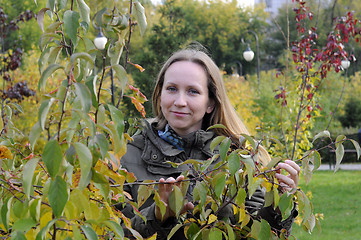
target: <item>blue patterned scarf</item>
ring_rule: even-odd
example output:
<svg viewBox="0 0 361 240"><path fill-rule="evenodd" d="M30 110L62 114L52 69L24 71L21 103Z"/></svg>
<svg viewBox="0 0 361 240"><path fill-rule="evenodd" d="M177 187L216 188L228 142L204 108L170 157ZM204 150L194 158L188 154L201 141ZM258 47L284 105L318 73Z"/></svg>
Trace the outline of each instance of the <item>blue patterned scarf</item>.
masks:
<svg viewBox="0 0 361 240"><path fill-rule="evenodd" d="M177 134L172 128L170 128L168 124L167 124L164 131L158 130L158 134L160 138L171 144L180 150L184 150L184 143L183 139L179 136Z"/></svg>

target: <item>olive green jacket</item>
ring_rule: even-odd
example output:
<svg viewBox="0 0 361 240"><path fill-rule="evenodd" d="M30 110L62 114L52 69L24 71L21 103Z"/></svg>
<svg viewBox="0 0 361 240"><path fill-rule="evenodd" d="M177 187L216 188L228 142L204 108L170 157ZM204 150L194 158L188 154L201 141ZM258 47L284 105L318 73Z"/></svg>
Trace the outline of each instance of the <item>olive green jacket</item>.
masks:
<svg viewBox="0 0 361 240"><path fill-rule="evenodd" d="M126 169L130 172L133 172L139 181L150 180L159 180L160 178L177 177L183 172L189 170L191 166L187 165L182 165L177 168L172 167L169 163L164 162L169 161L179 163L183 162L188 159L207 160L217 153L217 148L211 153L210 146L211 142L216 136L214 132L199 130L183 138L184 142L184 150L180 150L165 141L159 137L153 123L151 126L147 121L146 125L142 133L133 137L134 141L128 143L126 154L122 157L121 161L122 167ZM132 220L132 228L138 231L144 237L148 237L157 232L157 239L166 239L171 229L178 223L176 218L171 218L164 222L158 221L155 217L155 204L153 199L149 198L140 209L142 215L146 218L146 222L140 217L133 214L129 206L122 210L124 214ZM258 189L251 199L246 198L246 208L251 213L257 212L258 215L268 221L274 230L280 230L284 228L289 232L292 226L293 220L297 213L295 209L289 218L283 221L281 215L274 211L272 207L263 208L264 202L264 191ZM126 189L131 195L135 202L137 197L138 186L134 185ZM171 239L186 239L181 230ZM192 201L192 192L194 183L191 183L188 192L188 200ZM228 216L233 215L231 208L224 209L232 214L223 213Z"/></svg>

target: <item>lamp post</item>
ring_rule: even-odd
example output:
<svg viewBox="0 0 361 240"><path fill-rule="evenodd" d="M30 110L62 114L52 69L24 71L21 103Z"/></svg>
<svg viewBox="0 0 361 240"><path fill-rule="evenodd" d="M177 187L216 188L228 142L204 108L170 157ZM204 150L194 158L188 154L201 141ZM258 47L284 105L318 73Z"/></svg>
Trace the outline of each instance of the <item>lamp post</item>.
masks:
<svg viewBox="0 0 361 240"><path fill-rule="evenodd" d="M107 42L107 39L103 34L100 28L99 31L99 32L97 36L94 40L94 45L95 45L97 49L102 50L104 49Z"/></svg>
<svg viewBox="0 0 361 240"><path fill-rule="evenodd" d="M347 73L347 69L348 69L350 65L350 61L347 59L341 61L341 65L344 70L346 70Z"/></svg>
<svg viewBox="0 0 361 240"><path fill-rule="evenodd" d="M256 42L256 48L257 66L257 72L258 90L260 86L260 65L259 48L259 41L258 36L255 32L251 30L247 30L247 32L251 33L254 35ZM253 60L254 54L254 53L251 49L248 43L247 49L243 52L243 56L245 59L245 60L249 62Z"/></svg>
<svg viewBox="0 0 361 240"><path fill-rule="evenodd" d="M242 71L243 73L242 69L242 65L240 61L236 61L233 63L234 65L233 67L232 65L232 70L234 66L235 67L235 71L237 72L238 70L238 74L240 78L242 75ZM238 69L237 67L238 64Z"/></svg>

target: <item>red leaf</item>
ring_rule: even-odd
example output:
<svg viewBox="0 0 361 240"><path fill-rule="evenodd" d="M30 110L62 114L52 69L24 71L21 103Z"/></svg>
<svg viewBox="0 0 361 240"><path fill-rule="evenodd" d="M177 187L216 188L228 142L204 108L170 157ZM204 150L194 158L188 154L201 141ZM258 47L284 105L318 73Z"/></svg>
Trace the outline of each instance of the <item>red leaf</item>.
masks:
<svg viewBox="0 0 361 240"><path fill-rule="evenodd" d="M312 99L313 95L313 93L309 93L307 96L307 99L310 100Z"/></svg>

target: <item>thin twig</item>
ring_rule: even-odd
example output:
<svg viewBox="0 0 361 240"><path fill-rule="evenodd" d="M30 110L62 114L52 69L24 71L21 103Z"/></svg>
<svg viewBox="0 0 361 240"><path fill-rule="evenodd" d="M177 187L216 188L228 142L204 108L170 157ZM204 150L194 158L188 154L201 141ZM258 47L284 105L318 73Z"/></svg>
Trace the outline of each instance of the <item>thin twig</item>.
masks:
<svg viewBox="0 0 361 240"><path fill-rule="evenodd" d="M105 66L106 57L103 54L102 74L101 79L99 84L99 88L97 94L97 110L96 108L94 119L95 117L95 123L97 123L97 116L100 103L100 94L102 86L104 79L106 67Z"/></svg>
<svg viewBox="0 0 361 240"><path fill-rule="evenodd" d="M296 148L297 138L297 137L299 126L300 119L302 111L304 98L304 93L306 88L306 84L308 73L308 68L306 68L306 71L304 75L302 76L303 80L301 86L301 97L300 101L299 110L297 116L297 118L295 126L295 131L293 143L293 147L292 154L290 159L293 160Z"/></svg>
<svg viewBox="0 0 361 240"><path fill-rule="evenodd" d="M129 13L129 21L128 26L129 24L129 33L127 42L126 51L126 55L125 59L124 68L126 71L128 62L130 47L130 43L132 32L132 27L133 25L131 16L132 14L133 1L131 0L130 0ZM123 97L123 93L124 89L121 89L121 93L120 93L116 107L118 108L121 100Z"/></svg>

